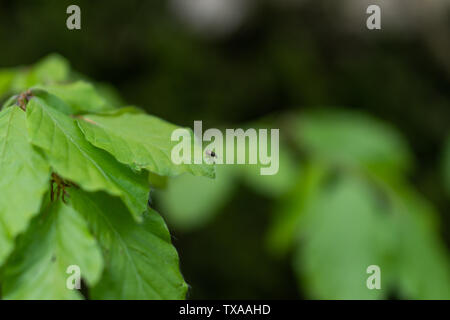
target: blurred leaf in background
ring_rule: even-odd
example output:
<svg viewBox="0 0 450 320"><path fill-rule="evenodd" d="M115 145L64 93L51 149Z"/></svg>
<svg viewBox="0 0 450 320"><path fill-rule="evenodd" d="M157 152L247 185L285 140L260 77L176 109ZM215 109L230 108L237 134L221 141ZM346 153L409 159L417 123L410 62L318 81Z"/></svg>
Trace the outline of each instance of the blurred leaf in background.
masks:
<svg viewBox="0 0 450 320"><path fill-rule="evenodd" d="M295 262L300 285L305 286L310 297L330 299L354 299L387 298L394 294L401 298L420 299L446 299L450 297L450 269L448 255L438 235L435 210L407 182L405 174L411 166L412 157L404 141L394 129L369 117L359 114L328 110L300 116L298 120L292 123L299 147L307 151L310 166L320 165L326 172L315 186L314 195L306 185L299 191L308 190L306 194L298 194L292 198L303 197L304 201L292 200L293 206L288 210L287 217L292 220L290 210L302 216L295 239L298 246ZM366 289L364 279L369 276L363 272L372 264L380 266L384 279L382 289L373 291ZM431 273L426 279L420 275Z"/></svg>
<svg viewBox="0 0 450 320"><path fill-rule="evenodd" d="M432 206L412 187L406 178L413 168L413 157L405 141L397 131L384 123L364 114L335 109L324 109L288 116L281 129L284 139L293 143L282 143L280 150L280 171L275 176L261 176L257 166L247 165L219 165L217 179L212 181L201 178L185 176L169 181L167 190L160 193L159 200L171 223L182 230L189 231L207 225L231 197L233 190L242 182L263 196L276 200L272 213L272 224L268 231L268 249L276 256L281 257L292 251L294 269L297 275L299 289L305 292L307 297L323 299L377 299L394 297L412 299L445 299L450 297L450 280L448 255L440 238L436 213ZM366 287L367 267L371 265L377 265L381 268L382 280L382 290L370 290Z"/></svg>
<svg viewBox="0 0 450 320"><path fill-rule="evenodd" d="M216 166L216 178L215 180L204 177L197 177L185 174L170 180L166 189L157 193L162 208L162 212L165 212L170 223L182 230L191 230L205 226L224 205L230 200L236 179L236 172L232 166L220 165Z"/></svg>
<svg viewBox="0 0 450 320"><path fill-rule="evenodd" d="M385 217L372 196L370 188L364 181L352 176L345 176L337 181L330 181L330 185L317 190L319 194L309 209L305 213L300 209L299 214L306 214L296 233L297 249L295 256L295 267L299 280L299 285L306 287L308 294L311 298L328 299L365 299L386 297L386 274L389 270L386 260L389 256L385 254L390 244L382 237L389 237L389 232L384 221ZM369 265L377 265L381 268L383 285L382 290L369 290L366 286L366 280L368 276L365 272Z"/></svg>
<svg viewBox="0 0 450 320"><path fill-rule="evenodd" d="M89 111L94 111L99 112L113 109L119 105L123 105L123 101L115 89L109 85L99 83L94 85L83 80L89 80L84 76L80 75L70 69L69 62L64 58L58 54L50 54L31 66L0 69L0 100L7 95L17 94L30 88L41 89L45 87L46 91L54 95L67 102L73 113L81 113Z"/></svg>
<svg viewBox="0 0 450 320"><path fill-rule="evenodd" d="M0 98L9 93L16 93L38 84L50 84L67 80L69 76L70 70L69 64L66 59L57 54L53 54L43 59L31 67L20 67L0 70Z"/></svg>
<svg viewBox="0 0 450 320"><path fill-rule="evenodd" d="M335 275L343 277L335 281L345 287L332 286L329 296L350 295L350 289L367 298L391 297L395 298L446 297L449 242L450 151L446 151L445 170L440 169L444 139L448 134L450 115L448 86L450 78L448 0L423 1L419 0L387 1L382 33L368 34L361 19L369 1L352 0L252 1L249 10L238 11L240 19L220 34L209 23L220 25L230 14L220 6L191 5L188 11L178 9L190 6L187 1L146 1L110 2L106 11L102 2L79 0L88 28L76 33L53 26L65 23L62 13L70 2L37 1L33 2L1 1L0 35L9 48L0 52L2 64L12 66L34 61L57 49L79 70L102 83L96 85L109 106L124 105L116 91L102 82L112 82L127 101L135 105L146 105L151 113L187 126L199 118L218 127L235 127L274 113L294 119L286 124L269 123L280 128L284 146L280 147L281 159L285 152L292 161L295 173L284 174L283 163L277 176L261 177L256 167L230 168L233 173L221 174L219 167L218 180L207 182L197 195L193 190L202 179L183 177L168 180L155 176L149 177L155 188L167 188L178 209L165 206L164 192L159 190L154 203L165 207L161 212L177 231L175 244L180 252L183 272L192 288L190 297L257 298L324 297L330 276L322 266L314 273L310 268L321 259L334 262ZM343 258L372 247L367 241L375 241L384 252L361 256L357 263L382 256L382 293L363 293L359 283L345 285L342 268L347 263L332 251L344 247L351 237L357 242ZM12 83L26 83L29 70L9 68L0 74L0 93L12 90ZM347 111L306 114L304 108L319 105L340 105L350 107ZM346 237L342 239L329 238L319 242L313 234L322 228ZM368 236L343 222L360 211L362 216L355 217ZM244 1L222 1L222 5L231 8L245 6ZM312 213L334 220L336 228L326 221L315 220ZM264 230L267 234L269 256L264 253ZM374 221L385 226L382 232L371 227ZM36 29L35 16L47 22ZM346 199L350 201L347 212L341 208ZM86 80L77 74L70 74L75 80ZM447 197L443 191L443 181L447 182ZM304 276L312 272L311 282ZM306 259L309 255L313 258L310 265ZM396 131L385 125L391 122ZM12 25L18 31L9 32Z"/></svg>
<svg viewBox="0 0 450 320"><path fill-rule="evenodd" d="M298 117L298 123L293 124L295 128L294 137L301 148L317 160L326 162L333 165L341 165L347 167L359 168L375 172L397 175L408 172L411 166L412 158L404 140L399 135L397 131L384 124L356 111L338 111L331 109L325 109L317 112L303 114Z"/></svg>

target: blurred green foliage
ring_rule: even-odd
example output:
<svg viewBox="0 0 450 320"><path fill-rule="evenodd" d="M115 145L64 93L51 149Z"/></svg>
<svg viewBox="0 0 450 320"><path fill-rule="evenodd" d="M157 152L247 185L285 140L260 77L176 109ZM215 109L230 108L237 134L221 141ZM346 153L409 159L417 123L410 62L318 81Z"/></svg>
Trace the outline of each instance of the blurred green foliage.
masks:
<svg viewBox="0 0 450 320"><path fill-rule="evenodd" d="M209 127L229 128L246 127L269 115L277 117L264 125L281 128L280 172L274 177L261 177L256 166L218 166L216 181L183 176L167 181L156 176L150 179L157 190L155 202L175 232L174 244L180 252L182 269L191 288L190 298L387 298L448 298L449 207L450 172L450 142L444 142L450 127L449 77L418 34L411 31L408 36L389 33L357 35L343 31L336 22L334 7L313 1L301 8L283 8L269 1L259 1L253 13L236 33L219 38L209 38L192 32L172 15L165 1L132 1L123 2L76 1L82 8L82 32L70 32L65 27L65 8L74 1L3 2L0 11L0 36L9 49L0 51L0 63L9 67L33 62L54 51L64 55L76 69L98 81L113 83L120 95L108 86L96 84L104 99L123 100L185 127L200 119ZM381 265L383 290L371 292L365 289L366 267L371 264ZM8 71L0 81L0 90L34 78L25 72L21 79L14 80ZM35 16L46 22L35 28ZM332 110L316 106L346 106Z"/></svg>
<svg viewBox="0 0 450 320"><path fill-rule="evenodd" d="M268 235L268 248L276 255L283 255L293 250L294 269L297 274L299 286L306 289L307 297L326 299L370 299L395 297L410 299L450 299L450 267L448 254L442 241L436 235L439 229L435 209L405 179L405 175L411 168L413 158L404 140L398 132L388 125L364 115L329 109L289 117L284 123L284 138L291 134L296 147L288 152L303 155L297 160L290 158L289 163L300 163L296 168L286 165L286 161L281 160L279 173L274 176L262 176L251 166L218 165L218 175L216 181L186 176L170 181L166 191L161 193L161 201L170 222L181 229L189 229L207 224L229 198L232 186L238 186L237 179L256 181L248 186L275 199L278 204L272 210L273 222ZM372 264L381 266L383 290L367 290L365 269ZM284 143L281 150L286 154L287 148Z"/></svg>

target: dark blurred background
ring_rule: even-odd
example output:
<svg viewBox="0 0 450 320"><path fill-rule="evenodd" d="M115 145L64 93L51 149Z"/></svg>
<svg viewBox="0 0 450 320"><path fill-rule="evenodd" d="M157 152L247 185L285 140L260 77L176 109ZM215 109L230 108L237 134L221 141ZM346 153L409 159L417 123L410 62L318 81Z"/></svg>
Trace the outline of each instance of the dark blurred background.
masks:
<svg viewBox="0 0 450 320"><path fill-rule="evenodd" d="M76 1L12 1L0 0L0 67L9 67L32 64L49 53L56 52L67 58L73 69L97 81L113 84L126 103L143 107L150 113L180 125L192 126L194 120L204 120L204 127L221 127L250 122L270 114L275 115L323 106L335 106L361 110L394 126L405 136L416 158L417 168L409 178L415 187L433 203L441 214L442 237L449 248L449 201L444 192L439 167L445 138L450 130L450 2L443 0L426 1L412 0L370 1L264 0ZM174 230L174 245L179 249L182 270L191 288L189 298L303 298L309 296L293 285L295 279L290 256L274 260L261 245L270 220L271 201L240 184L239 190L221 210L228 214L221 214L206 226L193 231ZM369 4L380 4L382 10L382 31L366 30L366 9ZM66 28L66 8L70 3L81 6L82 30L72 32Z"/></svg>

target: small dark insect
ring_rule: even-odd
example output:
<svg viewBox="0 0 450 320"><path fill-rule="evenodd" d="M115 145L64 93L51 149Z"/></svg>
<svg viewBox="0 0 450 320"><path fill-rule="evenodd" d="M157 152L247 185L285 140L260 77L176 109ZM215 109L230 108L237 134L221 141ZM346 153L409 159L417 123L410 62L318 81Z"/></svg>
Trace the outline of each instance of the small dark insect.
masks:
<svg viewBox="0 0 450 320"><path fill-rule="evenodd" d="M206 153L207 155L213 158L217 157L216 156L216 153L213 151L207 150Z"/></svg>
<svg viewBox="0 0 450 320"><path fill-rule="evenodd" d="M212 159L212 163L215 163L216 155L217 154L213 151L208 150L205 152L207 156L208 156Z"/></svg>
<svg viewBox="0 0 450 320"><path fill-rule="evenodd" d="M52 173L51 178L51 201L53 202L55 199L55 194L54 185L56 182L56 199L58 199L62 192L62 201L67 204L65 196L67 195L67 193L66 188L71 186L71 184L70 183L65 181L55 173Z"/></svg>

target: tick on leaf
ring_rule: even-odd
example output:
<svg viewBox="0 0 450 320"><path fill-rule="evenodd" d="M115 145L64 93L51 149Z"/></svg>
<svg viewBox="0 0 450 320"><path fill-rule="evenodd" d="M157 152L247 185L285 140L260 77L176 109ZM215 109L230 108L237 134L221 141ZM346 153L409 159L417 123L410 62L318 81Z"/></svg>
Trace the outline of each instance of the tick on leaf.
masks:
<svg viewBox="0 0 450 320"><path fill-rule="evenodd" d="M216 153L213 151L208 150L204 153L206 153L206 155L210 156L212 158L216 158Z"/></svg>

